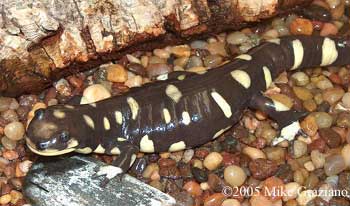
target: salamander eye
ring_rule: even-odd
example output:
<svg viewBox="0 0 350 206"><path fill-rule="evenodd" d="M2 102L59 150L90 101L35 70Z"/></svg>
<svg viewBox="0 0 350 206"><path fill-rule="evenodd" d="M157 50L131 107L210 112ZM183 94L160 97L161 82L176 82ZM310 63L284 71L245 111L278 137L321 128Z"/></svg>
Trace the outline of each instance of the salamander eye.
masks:
<svg viewBox="0 0 350 206"><path fill-rule="evenodd" d="M68 142L70 138L69 133L66 131L62 131L62 133L60 135L60 139L64 142Z"/></svg>

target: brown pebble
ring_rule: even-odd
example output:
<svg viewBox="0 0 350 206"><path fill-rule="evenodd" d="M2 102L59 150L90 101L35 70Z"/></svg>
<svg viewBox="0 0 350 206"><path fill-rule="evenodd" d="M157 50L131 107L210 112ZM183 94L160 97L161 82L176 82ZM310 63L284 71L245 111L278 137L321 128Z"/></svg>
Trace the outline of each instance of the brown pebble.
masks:
<svg viewBox="0 0 350 206"><path fill-rule="evenodd" d="M259 180L263 180L273 175L277 172L278 168L277 164L274 162L270 160L264 159L259 158L259 159L252 160L249 164L249 168L251 172L251 174L254 178Z"/></svg>
<svg viewBox="0 0 350 206"><path fill-rule="evenodd" d="M3 157L8 160L14 160L18 158L19 156L17 152L13 150L8 150L4 152L3 153Z"/></svg>
<svg viewBox="0 0 350 206"><path fill-rule="evenodd" d="M319 130L319 133L320 137L324 139L326 144L331 148L335 148L339 146L340 145L342 140L339 134L332 129L330 128L323 128Z"/></svg>
<svg viewBox="0 0 350 206"><path fill-rule="evenodd" d="M224 181L218 176L216 174L210 173L208 176L208 182L209 188L215 192L221 192L226 185Z"/></svg>
<svg viewBox="0 0 350 206"><path fill-rule="evenodd" d="M226 196L222 193L215 193L211 195L204 199L204 206L221 206L222 202L226 199Z"/></svg>
<svg viewBox="0 0 350 206"><path fill-rule="evenodd" d="M223 158L223 165L226 167L232 165L239 165L240 157L239 155L234 154L226 152L222 152L221 154Z"/></svg>
<svg viewBox="0 0 350 206"><path fill-rule="evenodd" d="M344 93L345 93L343 89L338 87L333 87L335 88L330 88L323 91L322 95L324 100L325 101L332 105L333 104L339 101L343 97Z"/></svg>
<svg viewBox="0 0 350 206"><path fill-rule="evenodd" d="M127 69L132 72L138 75L142 76L146 76L146 71L144 67L140 64L135 63L131 63L127 65Z"/></svg>
<svg viewBox="0 0 350 206"><path fill-rule="evenodd" d="M151 78L164 74L166 74L172 71L171 67L170 67L166 64L158 63L156 64L152 64L148 65L147 70L147 74L149 78Z"/></svg>
<svg viewBox="0 0 350 206"><path fill-rule="evenodd" d="M324 152L326 148L326 143L324 139L320 138L314 140L309 144L308 145L308 151L311 152L313 150L317 150L321 152Z"/></svg>
<svg viewBox="0 0 350 206"><path fill-rule="evenodd" d="M172 159L168 159L162 158L158 160L158 163L160 167L165 167L174 166L176 165L176 161Z"/></svg>

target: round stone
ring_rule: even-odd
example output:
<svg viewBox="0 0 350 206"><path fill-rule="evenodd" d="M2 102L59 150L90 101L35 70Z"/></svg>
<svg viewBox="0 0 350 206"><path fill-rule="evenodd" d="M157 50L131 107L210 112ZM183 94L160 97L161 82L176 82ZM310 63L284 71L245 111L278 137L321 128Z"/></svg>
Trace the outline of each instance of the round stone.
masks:
<svg viewBox="0 0 350 206"><path fill-rule="evenodd" d="M81 104L87 104L96 102L107 98L111 97L111 93L101 84L95 84L88 86L84 91L83 93L83 97L81 101Z"/></svg>
<svg viewBox="0 0 350 206"><path fill-rule="evenodd" d="M221 163L223 159L222 155L220 153L216 152L212 152L208 154L205 158L203 162L203 165L209 170L215 170Z"/></svg>
<svg viewBox="0 0 350 206"><path fill-rule="evenodd" d="M229 183L232 187L241 186L245 181L247 177L247 176L244 171L241 167L235 165L231 165L231 166L226 167L224 171L224 177L225 181Z"/></svg>
<svg viewBox="0 0 350 206"><path fill-rule="evenodd" d="M4 134L10 139L16 141L21 140L24 136L25 130L24 125L20 122L12 122L8 124L7 124L4 129Z"/></svg>

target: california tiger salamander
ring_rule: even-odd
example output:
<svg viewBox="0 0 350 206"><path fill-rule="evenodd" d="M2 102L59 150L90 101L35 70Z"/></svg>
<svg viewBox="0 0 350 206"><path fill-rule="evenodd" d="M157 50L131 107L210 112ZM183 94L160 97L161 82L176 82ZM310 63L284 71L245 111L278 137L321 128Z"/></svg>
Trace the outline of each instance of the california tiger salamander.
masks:
<svg viewBox="0 0 350 206"><path fill-rule="evenodd" d="M91 104L75 105L57 105L35 111L35 116L30 123L27 130L27 145L34 152L40 155L58 155L74 151L84 153L94 152L108 154L119 154L113 165L101 169L98 174L111 178L118 174L126 171L130 167L139 151L148 153L170 151L178 151L187 148L199 146L216 138L238 121L243 110L248 107L261 110L277 121L282 129L280 140L293 138L299 129L298 118L304 116L303 112L295 111L279 102L270 99L262 94L282 71L308 67L333 65L337 66L350 64L350 49L349 40L315 36L290 36L271 40L266 42L244 54L236 57L234 61L200 74L185 72L174 72L169 75L167 80L147 84L140 88L132 88L128 93Z"/></svg>

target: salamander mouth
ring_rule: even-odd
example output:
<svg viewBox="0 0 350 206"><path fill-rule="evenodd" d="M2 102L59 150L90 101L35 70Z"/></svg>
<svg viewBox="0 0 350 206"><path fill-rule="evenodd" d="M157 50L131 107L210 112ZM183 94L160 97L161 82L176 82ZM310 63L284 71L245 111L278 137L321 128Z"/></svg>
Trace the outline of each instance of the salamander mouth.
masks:
<svg viewBox="0 0 350 206"><path fill-rule="evenodd" d="M77 140L73 139L70 140L67 145L68 145L66 149L59 150L57 149L47 149L41 150L37 149L37 148L33 142L28 138L26 138L26 142L29 149L34 153L39 154L37 155L48 156L55 156L64 154L69 153L74 151L79 144Z"/></svg>

